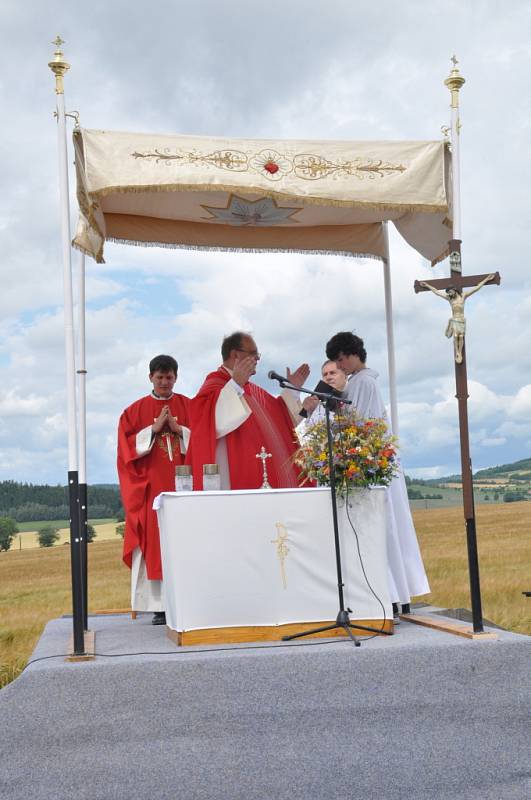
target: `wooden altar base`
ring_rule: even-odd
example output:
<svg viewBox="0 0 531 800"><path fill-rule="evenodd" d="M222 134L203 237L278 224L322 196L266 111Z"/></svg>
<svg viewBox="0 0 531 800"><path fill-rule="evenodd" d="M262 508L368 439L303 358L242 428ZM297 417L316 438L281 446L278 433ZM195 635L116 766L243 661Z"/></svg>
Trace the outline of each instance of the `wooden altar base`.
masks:
<svg viewBox="0 0 531 800"><path fill-rule="evenodd" d="M334 624L335 620L300 623L292 623L275 626L242 626L192 630L179 632L166 627L167 635L177 646L188 646L214 644L214 645L268 641L279 641L286 636L324 626ZM393 633L394 628L392 619L384 621L375 619L367 620L352 620L353 624L371 627L389 633ZM313 634L305 638L328 638L343 637L347 634L339 627L338 629ZM354 627L351 632L358 637L376 635Z"/></svg>

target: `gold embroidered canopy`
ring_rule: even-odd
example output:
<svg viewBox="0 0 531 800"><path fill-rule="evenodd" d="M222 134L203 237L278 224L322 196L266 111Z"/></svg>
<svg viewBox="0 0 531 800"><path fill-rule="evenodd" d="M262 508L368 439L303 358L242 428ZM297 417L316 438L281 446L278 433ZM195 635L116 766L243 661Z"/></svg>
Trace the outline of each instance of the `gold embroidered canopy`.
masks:
<svg viewBox="0 0 531 800"><path fill-rule="evenodd" d="M105 239L135 244L196 248L325 252L385 258L386 249L381 222L391 219L406 241L433 264L446 256L451 227L450 154L445 141L366 142L340 141L251 140L130 133L82 129L74 130L79 221L73 245L102 263Z"/></svg>

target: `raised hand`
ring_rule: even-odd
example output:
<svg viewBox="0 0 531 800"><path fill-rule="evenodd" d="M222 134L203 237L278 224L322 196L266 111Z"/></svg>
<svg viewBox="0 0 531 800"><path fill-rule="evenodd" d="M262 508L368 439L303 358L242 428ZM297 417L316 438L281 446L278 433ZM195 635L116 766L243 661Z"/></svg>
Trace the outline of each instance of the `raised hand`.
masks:
<svg viewBox="0 0 531 800"><path fill-rule="evenodd" d="M308 364L303 363L292 373L288 367L286 370L287 380L293 385L299 387L303 386L310 373L310 369Z"/></svg>
<svg viewBox="0 0 531 800"><path fill-rule="evenodd" d="M242 358L237 358L234 365L232 377L236 383L237 383L243 388L249 379L256 371L256 365L257 361L255 357L247 355Z"/></svg>

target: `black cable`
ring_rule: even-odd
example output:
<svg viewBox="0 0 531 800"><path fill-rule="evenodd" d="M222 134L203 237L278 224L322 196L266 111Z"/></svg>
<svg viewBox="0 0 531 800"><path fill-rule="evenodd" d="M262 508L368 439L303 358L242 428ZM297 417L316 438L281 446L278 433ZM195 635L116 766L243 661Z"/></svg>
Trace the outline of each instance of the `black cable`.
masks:
<svg viewBox="0 0 531 800"><path fill-rule="evenodd" d="M330 639L319 641L311 641L284 643L280 642L261 644L263 645L240 646L186 649L167 651L145 651L129 653L117 653L115 654L94 652L87 655L97 657L102 657L115 658L137 656L157 656L161 655L182 656L194 653L202 653L242 651L265 649L273 649L289 647L314 646L350 642L348 639L330 637ZM56 658L65 658L65 653L61 653L37 658L30 661L26 664L19 674L20 675L32 664L45 660Z"/></svg>

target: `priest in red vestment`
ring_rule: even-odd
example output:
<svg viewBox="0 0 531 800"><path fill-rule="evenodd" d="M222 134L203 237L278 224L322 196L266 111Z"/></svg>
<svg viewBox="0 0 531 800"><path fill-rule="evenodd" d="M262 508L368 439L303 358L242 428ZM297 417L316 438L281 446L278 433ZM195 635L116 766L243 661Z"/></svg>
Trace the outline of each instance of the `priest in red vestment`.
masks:
<svg viewBox="0 0 531 800"><path fill-rule="evenodd" d="M121 415L118 431L118 458L117 462L121 493L126 519L123 552L123 560L131 569L131 606L133 610L154 612L153 624L165 623L161 592L162 569L157 515L152 509L153 499L162 491L175 491L175 466L184 463L184 455L189 436L189 398L173 392L178 370L177 362L172 356L160 355L151 360L149 367L149 379L153 385L152 392L129 406Z"/></svg>
<svg viewBox="0 0 531 800"><path fill-rule="evenodd" d="M292 457L299 446L294 427L300 420L299 412L301 407L297 392L285 389L280 397L275 397L249 380L255 372L260 356L254 339L248 333L236 332L224 339L221 350L223 363L216 371L209 374L190 406L191 437L186 459L193 469L194 490L203 488L203 464L219 464L222 489L253 489L261 487L263 478L262 460L257 457L263 446L271 457L267 459L268 480L272 488L289 488L299 486L299 469L293 464ZM287 378L296 386L302 386L309 374L309 365L303 364L292 374L288 369Z"/></svg>

